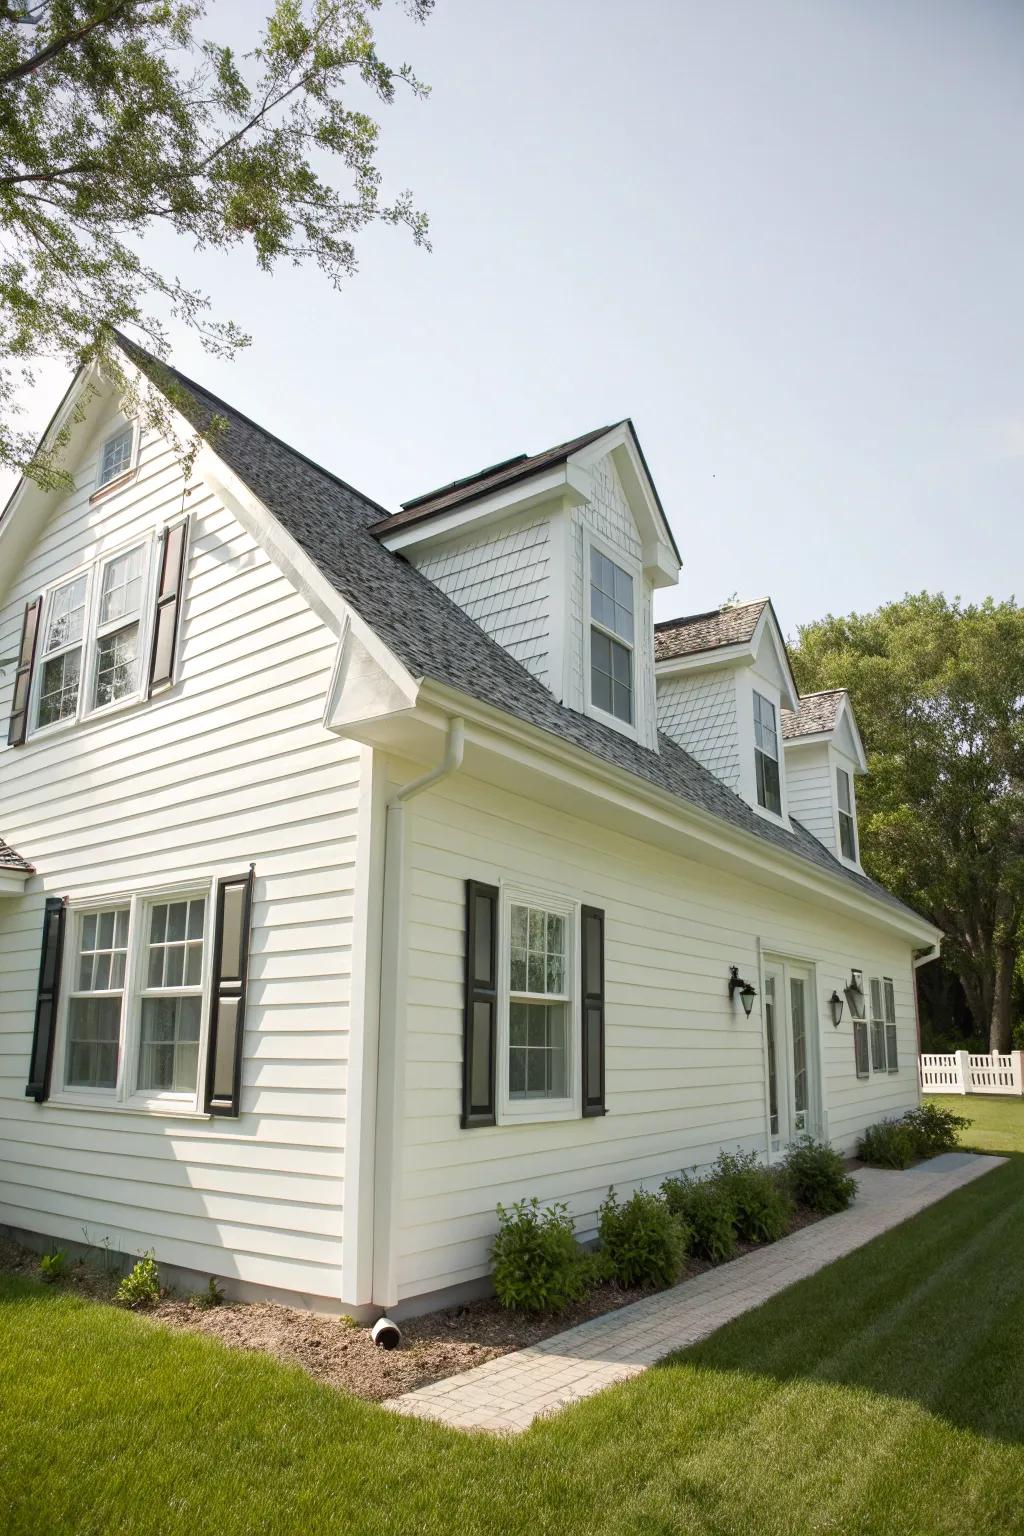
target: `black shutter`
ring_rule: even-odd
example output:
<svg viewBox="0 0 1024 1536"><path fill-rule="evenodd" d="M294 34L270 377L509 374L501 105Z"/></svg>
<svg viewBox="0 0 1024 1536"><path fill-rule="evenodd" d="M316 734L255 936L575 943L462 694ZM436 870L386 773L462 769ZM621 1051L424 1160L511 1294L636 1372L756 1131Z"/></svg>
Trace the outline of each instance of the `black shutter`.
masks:
<svg viewBox="0 0 1024 1536"><path fill-rule="evenodd" d="M163 529L150 668L149 695L173 682L180 605L187 543L188 520L184 519Z"/></svg>
<svg viewBox="0 0 1024 1536"><path fill-rule="evenodd" d="M584 905L581 909L581 931L582 1067L582 1113L584 1117L605 1115L605 974L604 941L605 918L603 910Z"/></svg>
<svg viewBox="0 0 1024 1536"><path fill-rule="evenodd" d="M221 879L217 885L213 965L205 1104L208 1114L236 1117L239 1112L245 1004L254 877L254 867L250 866L248 874Z"/></svg>
<svg viewBox="0 0 1024 1536"><path fill-rule="evenodd" d="M499 889L470 879L466 881L465 972L462 1128L496 1124L495 1086L497 1009L497 974Z"/></svg>
<svg viewBox="0 0 1024 1536"><path fill-rule="evenodd" d="M41 955L28 1083L25 1092L27 1096L40 1103L49 1096L56 1020L61 973L66 907L62 898L50 897L45 901Z"/></svg>
<svg viewBox="0 0 1024 1536"><path fill-rule="evenodd" d="M42 598L37 598L27 603L24 614L8 731L8 745L21 745L25 742L32 677L35 655L39 620Z"/></svg>

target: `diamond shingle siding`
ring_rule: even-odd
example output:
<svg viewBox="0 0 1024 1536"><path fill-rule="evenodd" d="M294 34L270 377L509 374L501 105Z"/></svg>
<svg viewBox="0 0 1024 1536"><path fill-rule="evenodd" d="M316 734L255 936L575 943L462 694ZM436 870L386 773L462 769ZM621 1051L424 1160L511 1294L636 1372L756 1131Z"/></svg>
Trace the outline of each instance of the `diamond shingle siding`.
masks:
<svg viewBox="0 0 1024 1536"><path fill-rule="evenodd" d="M722 671L707 675L664 679L658 689L658 728L668 735L732 789L738 790L740 774L735 681L732 672Z"/></svg>
<svg viewBox="0 0 1024 1536"><path fill-rule="evenodd" d="M419 570L536 677L546 682L549 668L550 590L550 547L548 523L543 519L524 526L487 531L428 550L417 560L415 550L410 553Z"/></svg>

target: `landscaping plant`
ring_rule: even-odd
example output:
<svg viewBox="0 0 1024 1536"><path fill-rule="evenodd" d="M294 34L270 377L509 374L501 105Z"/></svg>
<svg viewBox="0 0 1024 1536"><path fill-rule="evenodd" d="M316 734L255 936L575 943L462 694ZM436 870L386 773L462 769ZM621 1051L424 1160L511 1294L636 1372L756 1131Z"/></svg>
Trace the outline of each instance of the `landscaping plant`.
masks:
<svg viewBox="0 0 1024 1536"><path fill-rule="evenodd" d="M789 1147L783 1164L784 1176L791 1195L799 1204L823 1214L835 1213L847 1209L857 1193L856 1181L846 1170L842 1155L828 1144L819 1142L809 1135L804 1135Z"/></svg>
<svg viewBox="0 0 1024 1536"><path fill-rule="evenodd" d="M605 1256L610 1273L620 1286L658 1288L672 1285L678 1280L692 1234L685 1222L670 1210L666 1201L653 1192L638 1190L623 1204L619 1204L613 1188L599 1211L599 1232L602 1252Z"/></svg>
<svg viewBox="0 0 1024 1536"><path fill-rule="evenodd" d="M574 1238L574 1222L563 1202L542 1209L536 1196L508 1207L498 1204L499 1230L492 1247L493 1279L496 1294L501 1304L511 1309L538 1312L559 1311L583 1296L594 1283L594 1268Z"/></svg>
<svg viewBox="0 0 1024 1536"><path fill-rule="evenodd" d="M904 1121L889 1120L877 1123L867 1128L858 1142L857 1155L863 1162L873 1166L894 1169L904 1169L920 1159L920 1152L912 1130Z"/></svg>
<svg viewBox="0 0 1024 1536"><path fill-rule="evenodd" d="M41 1278L48 1283L55 1283L66 1276L68 1266L68 1259L66 1253L58 1249L41 1257L39 1267Z"/></svg>
<svg viewBox="0 0 1024 1536"><path fill-rule="evenodd" d="M902 1123L909 1129L915 1140L919 1157L930 1157L954 1150L959 1147L959 1132L970 1125L969 1119L933 1102L928 1102L904 1114Z"/></svg>
<svg viewBox="0 0 1024 1536"><path fill-rule="evenodd" d="M783 1180L772 1170L762 1164L755 1153L738 1151L732 1154L722 1151L715 1165L714 1180L725 1190L733 1205L735 1230L740 1240L752 1243L775 1242L788 1231L793 1215L793 1200Z"/></svg>
<svg viewBox="0 0 1024 1536"><path fill-rule="evenodd" d="M152 1249L140 1258L127 1275L121 1280L115 1296L115 1300L131 1308L144 1308L155 1304L160 1297L159 1274Z"/></svg>
<svg viewBox="0 0 1024 1536"><path fill-rule="evenodd" d="M213 1308L221 1305L225 1299L223 1289L217 1282L215 1277L211 1276L208 1281L207 1287L200 1291L191 1294L188 1299L192 1304L205 1309Z"/></svg>
<svg viewBox="0 0 1024 1536"><path fill-rule="evenodd" d="M662 1187L662 1194L671 1212L683 1220L692 1233L691 1245L692 1251L716 1264L732 1258L736 1249L735 1207L730 1192L716 1176L700 1179L682 1173L679 1177L666 1180Z"/></svg>

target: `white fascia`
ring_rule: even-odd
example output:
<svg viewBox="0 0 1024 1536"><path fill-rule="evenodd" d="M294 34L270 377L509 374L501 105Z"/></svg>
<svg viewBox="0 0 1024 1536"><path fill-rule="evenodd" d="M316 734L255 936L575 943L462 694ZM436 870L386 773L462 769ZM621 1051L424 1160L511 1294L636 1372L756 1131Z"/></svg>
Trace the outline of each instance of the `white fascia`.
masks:
<svg viewBox="0 0 1024 1536"><path fill-rule="evenodd" d="M767 640L774 653L777 665L785 684L780 691L781 704L794 713L799 710L799 694L789 663L783 638L774 615L772 604L769 599L755 628L751 643L751 650L756 662L763 643Z"/></svg>
<svg viewBox="0 0 1024 1536"><path fill-rule="evenodd" d="M681 561L649 475L644 464L630 423L625 421L571 456L566 465L585 472L607 454L611 455L641 538L643 571L646 579L655 588L674 586L678 583Z"/></svg>
<svg viewBox="0 0 1024 1536"><path fill-rule="evenodd" d="M509 517L549 501L578 505L587 500L589 481L567 462L516 484L502 488L489 495L424 520L399 526L391 533L386 527L376 535L384 546L393 552L429 547L490 523L506 521Z"/></svg>
<svg viewBox="0 0 1024 1536"><path fill-rule="evenodd" d="M655 674L657 679L679 676L695 672L729 667L734 668L751 665L755 658L755 651L751 643L739 642L655 662Z"/></svg>
<svg viewBox="0 0 1024 1536"><path fill-rule="evenodd" d="M571 793L578 791L582 780L608 804L643 818L649 825L651 842L659 843L658 827L678 829L692 842L741 861L768 885L783 884L812 901L826 892L833 904L872 924L899 933L920 946L941 940L941 930L924 919L856 891L842 878L817 869L798 855L781 848L770 850L754 835L728 826L717 817L597 757L511 715L426 679L419 695L421 708L438 707L442 718L458 715L466 719L466 745L501 743L502 752L514 766L521 763L565 784Z"/></svg>

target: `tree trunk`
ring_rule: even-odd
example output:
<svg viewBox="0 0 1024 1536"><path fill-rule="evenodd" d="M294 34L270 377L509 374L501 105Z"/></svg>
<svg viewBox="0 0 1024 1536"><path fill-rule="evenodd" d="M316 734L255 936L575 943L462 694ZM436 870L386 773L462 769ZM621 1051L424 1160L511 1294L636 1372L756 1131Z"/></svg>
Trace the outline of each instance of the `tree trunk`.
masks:
<svg viewBox="0 0 1024 1536"><path fill-rule="evenodd" d="M1016 944L999 941L995 947L995 972L990 1031L990 1052L1008 1053L1012 1044L1012 1008L1013 986L1016 963Z"/></svg>

